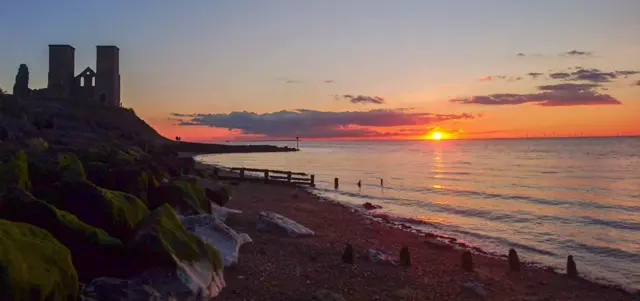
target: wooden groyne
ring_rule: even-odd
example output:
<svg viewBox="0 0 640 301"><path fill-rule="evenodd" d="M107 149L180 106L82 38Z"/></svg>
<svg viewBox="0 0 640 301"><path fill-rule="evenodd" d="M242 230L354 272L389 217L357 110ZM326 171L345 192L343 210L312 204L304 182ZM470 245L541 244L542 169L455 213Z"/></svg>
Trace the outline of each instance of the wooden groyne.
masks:
<svg viewBox="0 0 640 301"><path fill-rule="evenodd" d="M215 177L219 179L228 180L251 181L262 181L266 183L283 183L304 185L315 186L315 175L299 172L250 168L238 167L226 168L233 173L224 174L220 173L220 168L215 167L213 172Z"/></svg>

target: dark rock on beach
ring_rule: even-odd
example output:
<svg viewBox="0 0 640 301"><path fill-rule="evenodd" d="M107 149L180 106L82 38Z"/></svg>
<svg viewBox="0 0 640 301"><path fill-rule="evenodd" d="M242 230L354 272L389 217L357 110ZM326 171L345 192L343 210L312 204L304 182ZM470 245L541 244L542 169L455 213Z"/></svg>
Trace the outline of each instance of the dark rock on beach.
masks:
<svg viewBox="0 0 640 301"><path fill-rule="evenodd" d="M152 288L146 285L129 280L101 277L92 280L81 292L81 300L84 301L162 301L164 300L169 301L169 298L164 298L156 291Z"/></svg>
<svg viewBox="0 0 640 301"><path fill-rule="evenodd" d="M355 262L355 257L353 247L351 244L347 244L342 255L342 262L348 264L354 264Z"/></svg>
<svg viewBox="0 0 640 301"><path fill-rule="evenodd" d="M574 260L572 255L569 255L567 258L567 266L566 268L567 272L567 276L571 278L575 278L579 277L575 261Z"/></svg>
<svg viewBox="0 0 640 301"><path fill-rule="evenodd" d="M367 210L372 210L381 209L382 207L382 206L371 204L373 203L367 202L363 204L364 209Z"/></svg>
<svg viewBox="0 0 640 301"><path fill-rule="evenodd" d="M402 266L407 267L411 266L411 260L409 250L407 246L403 246L400 251L399 256L399 264Z"/></svg>
<svg viewBox="0 0 640 301"><path fill-rule="evenodd" d="M468 272L472 272L474 271L474 267L472 255L470 251L464 251L461 256L461 265L464 270Z"/></svg>
<svg viewBox="0 0 640 301"><path fill-rule="evenodd" d="M228 186L218 185L217 187L205 188L205 193L208 198L213 202L219 205L220 206L225 206L229 201L231 196L230 195L230 187Z"/></svg>
<svg viewBox="0 0 640 301"><path fill-rule="evenodd" d="M520 271L520 261L517 253L514 249L510 249L508 254L508 258L509 266L510 271Z"/></svg>

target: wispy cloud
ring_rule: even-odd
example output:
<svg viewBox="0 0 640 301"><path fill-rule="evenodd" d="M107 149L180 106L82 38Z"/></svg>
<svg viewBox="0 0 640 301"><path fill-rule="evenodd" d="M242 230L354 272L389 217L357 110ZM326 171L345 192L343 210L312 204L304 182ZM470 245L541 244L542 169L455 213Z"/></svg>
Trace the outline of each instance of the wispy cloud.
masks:
<svg viewBox="0 0 640 301"><path fill-rule="evenodd" d="M636 83L635 81L635 85L637 86L640 86L640 81L639 79Z"/></svg>
<svg viewBox="0 0 640 301"><path fill-rule="evenodd" d="M609 82L613 79L617 78L617 74L614 72L603 72L598 69L580 69L571 73L571 79L569 80L578 81L602 82Z"/></svg>
<svg viewBox="0 0 640 301"><path fill-rule="evenodd" d="M553 79L565 79L570 77L571 75L571 74L564 72L555 72L557 73L553 73L549 74L549 77Z"/></svg>
<svg viewBox="0 0 640 301"><path fill-rule="evenodd" d="M479 116L467 113L455 114L438 114L423 112L414 112L408 109L387 109L364 111L347 111L337 112L300 109L292 111L283 111L260 114L249 112L234 112L227 114L207 114L203 113L187 114L173 113L172 116L181 117L189 117L182 120L178 125L187 126L206 126L239 130L243 134L254 134L276 137L332 138L347 137L375 137L399 135L399 133L393 131L389 132L374 130L366 127L382 128L386 127L419 126L435 125L443 121L473 119Z"/></svg>
<svg viewBox="0 0 640 301"><path fill-rule="evenodd" d="M599 93L593 89L600 86L596 84L581 84L565 83L563 84L538 86L540 92L519 94L507 93L455 98L448 100L451 102L465 104L496 105L517 105L531 103L541 106L573 106L596 105L618 105L622 103L611 95Z"/></svg>
<svg viewBox="0 0 640 301"><path fill-rule="evenodd" d="M526 74L534 79L536 79L545 74L542 73L534 72L530 72Z"/></svg>
<svg viewBox="0 0 640 301"><path fill-rule="evenodd" d="M379 96L373 96L357 95L346 94L342 95L334 95L335 100L342 100L340 99L348 100L352 103L371 104L383 104L387 101L385 99Z"/></svg>
<svg viewBox="0 0 640 301"><path fill-rule="evenodd" d="M545 73L537 72L528 72L526 75L533 79L538 79L544 76L546 79L570 81L575 82L583 82L585 81L595 83L604 83L613 81L620 78L628 78L633 76L640 75L640 71L636 70L627 70L605 71L594 68L584 68L580 66L574 66L562 71L557 71L549 70L549 73ZM507 76L503 76L500 78L513 79L521 78L522 77ZM488 80L495 79L496 77L487 76L480 79Z"/></svg>
<svg viewBox="0 0 640 301"><path fill-rule="evenodd" d="M621 70L623 71L616 70L615 73L616 74L620 76L624 76L624 78L635 75L640 74L640 71L630 70Z"/></svg>
<svg viewBox="0 0 640 301"><path fill-rule="evenodd" d="M594 53L586 51L570 50L572 51L568 51L561 54L563 55L570 56L590 56Z"/></svg>
<svg viewBox="0 0 640 301"><path fill-rule="evenodd" d="M514 55L522 57L525 56L526 56L526 54L521 52L518 52Z"/></svg>
<svg viewBox="0 0 640 301"><path fill-rule="evenodd" d="M296 80L289 80L285 81L285 83L292 84L302 83L300 82L302 81Z"/></svg>
<svg viewBox="0 0 640 301"><path fill-rule="evenodd" d="M544 91L573 91L571 90L580 91L584 91L588 90L593 89L601 86L598 84L585 84L565 83L561 83L563 84L545 85L539 86L538 89Z"/></svg>
<svg viewBox="0 0 640 301"><path fill-rule="evenodd" d="M478 79L480 81L490 81L501 80L505 80L509 82L519 81L523 79L523 77L519 76L515 76L497 75L489 75L487 76L483 76Z"/></svg>
<svg viewBox="0 0 640 301"><path fill-rule="evenodd" d="M324 80L323 82L328 84L331 83L335 83L335 80L329 79L331 80Z"/></svg>

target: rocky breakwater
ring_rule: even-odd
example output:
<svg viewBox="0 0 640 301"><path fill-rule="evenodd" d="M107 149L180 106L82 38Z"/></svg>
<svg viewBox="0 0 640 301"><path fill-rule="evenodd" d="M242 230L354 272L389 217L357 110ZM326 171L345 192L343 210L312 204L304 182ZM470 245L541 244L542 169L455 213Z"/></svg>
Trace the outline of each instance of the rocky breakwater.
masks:
<svg viewBox="0 0 640 301"><path fill-rule="evenodd" d="M236 263L239 245L252 240L245 234L239 234L224 224L224 219L231 211L219 205L227 204L232 194L231 188L208 178L195 169L195 161L177 157L177 153L160 148L144 151L138 147L113 144L97 148L79 149L33 142L3 144L0 148L0 268L0 300L202 300L213 299L225 286L223 267Z"/></svg>

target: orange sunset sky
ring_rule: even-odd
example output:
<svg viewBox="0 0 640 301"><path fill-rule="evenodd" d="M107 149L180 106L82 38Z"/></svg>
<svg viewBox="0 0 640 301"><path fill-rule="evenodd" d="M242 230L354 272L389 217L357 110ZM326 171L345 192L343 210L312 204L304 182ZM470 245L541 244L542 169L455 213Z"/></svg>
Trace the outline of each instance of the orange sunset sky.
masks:
<svg viewBox="0 0 640 301"><path fill-rule="evenodd" d="M76 49L76 72L95 64L95 45L113 44L120 48L122 101L164 135L194 141L246 139L289 139L298 136L304 139L416 139L430 137L435 130L447 138L490 138L495 137L640 135L640 1L522 1L386 1L382 0L254 1L195 1L187 3L168 1L105 2L59 1L26 4L15 1L3 5L0 28L6 28L0 50L0 87L10 91L20 63L29 65L31 88L46 87L48 44L72 44Z"/></svg>

